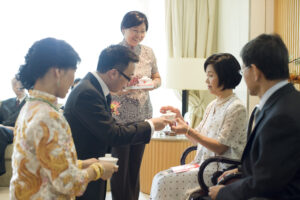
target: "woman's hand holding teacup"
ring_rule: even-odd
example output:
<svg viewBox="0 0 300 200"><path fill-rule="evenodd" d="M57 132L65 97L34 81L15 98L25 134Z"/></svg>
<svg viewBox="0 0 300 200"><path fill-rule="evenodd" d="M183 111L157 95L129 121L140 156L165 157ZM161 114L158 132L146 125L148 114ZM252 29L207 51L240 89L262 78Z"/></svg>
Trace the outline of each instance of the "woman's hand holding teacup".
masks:
<svg viewBox="0 0 300 200"><path fill-rule="evenodd" d="M83 160L82 163L82 169L84 169L88 167L92 164L99 161L97 160L99 159L94 158L90 158L90 159Z"/></svg>
<svg viewBox="0 0 300 200"><path fill-rule="evenodd" d="M118 171L118 165L117 165L114 163L113 162L99 161L101 164L103 168L103 173L101 177L101 179L106 180L112 177L113 173Z"/></svg>
<svg viewBox="0 0 300 200"><path fill-rule="evenodd" d="M175 120L176 124L172 124L171 129L171 130L177 134L186 134L189 127L185 121L181 118L176 118Z"/></svg>

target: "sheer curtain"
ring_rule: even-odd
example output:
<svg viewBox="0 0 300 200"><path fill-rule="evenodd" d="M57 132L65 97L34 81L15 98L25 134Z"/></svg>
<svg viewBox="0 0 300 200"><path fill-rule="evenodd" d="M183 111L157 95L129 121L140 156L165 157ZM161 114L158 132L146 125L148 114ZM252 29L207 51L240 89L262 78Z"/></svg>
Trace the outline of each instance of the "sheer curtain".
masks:
<svg viewBox="0 0 300 200"><path fill-rule="evenodd" d="M166 0L166 14L168 50L168 56L175 58L185 57L188 58L205 58L216 52L217 42L217 18L218 0L190 0L186 1L180 0ZM215 97L207 91L194 91L189 91L189 108L191 108L191 126L194 127L201 121L207 104Z"/></svg>
<svg viewBox="0 0 300 200"><path fill-rule="evenodd" d="M96 0L90 0L86 1L78 0L14 0L10 1L0 1L0 27L1 31L0 44L1 66L0 81L1 87L0 100L15 96L10 86L10 81L17 72L20 65L24 63L24 57L33 42L46 37L53 37L64 40L71 44L79 54L82 60L76 73L76 77L82 77L89 71L94 71L96 68L98 57L102 49L111 44L119 43L123 38L120 29L120 25L122 18L126 12L133 10L139 10L147 15L149 22L149 30L143 42L142 43L153 48L157 58L159 69L164 74L165 54L164 7L164 1L158 0L112 0L108 1ZM161 90L152 92L153 101L159 101L158 95L164 94ZM65 100L58 100L63 104ZM160 109L155 107L155 112ZM152 103L160 106L160 103Z"/></svg>

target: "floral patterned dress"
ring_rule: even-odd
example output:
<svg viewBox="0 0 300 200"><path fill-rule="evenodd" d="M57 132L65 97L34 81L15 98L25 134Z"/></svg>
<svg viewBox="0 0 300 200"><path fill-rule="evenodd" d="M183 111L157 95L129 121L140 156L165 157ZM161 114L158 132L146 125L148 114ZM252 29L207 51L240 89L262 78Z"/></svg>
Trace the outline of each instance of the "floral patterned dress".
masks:
<svg viewBox="0 0 300 200"><path fill-rule="evenodd" d="M145 146L145 144L141 144L137 145L129 145L118 147L112 147L112 155L119 158L118 164L119 168L118 172L113 175L111 179L111 190L113 199L118 200L138 200L139 194L139 173ZM131 92L127 94L119 96L112 96L112 102L111 106L112 110L112 114L118 123L122 124L139 121L143 121L146 119L152 118L152 107L150 99L149 92L144 90L131 90ZM135 64L135 68L133 80L141 78L144 76L151 78L152 74L158 73L156 62L156 59L152 50L152 49L143 45L138 45L132 49L127 44L125 40L121 44L131 49L135 54L139 56L139 62Z"/></svg>
<svg viewBox="0 0 300 200"><path fill-rule="evenodd" d="M131 93L119 96L112 96L112 105L118 105L118 109L117 112L113 112L113 116L117 121L119 123L127 123L131 122L142 121L146 119L152 118L152 107L150 99L149 92L142 90L135 90L131 92ZM135 64L135 69L133 77L140 78L144 76L151 78L152 74L154 74L158 72L155 56L151 48L143 45L138 45L132 49L139 57L139 62ZM119 44L129 47L125 41L124 41Z"/></svg>
<svg viewBox="0 0 300 200"><path fill-rule="evenodd" d="M207 107L202 121L196 129L198 132L208 137L215 139L219 142L229 147L227 151L222 154L222 156L235 159L240 159L246 143L246 133L247 119L246 108L234 94L222 100L213 100ZM150 199L155 200L183 200L187 198L189 193L196 188L200 188L197 177L198 171L198 167L185 172L175 173L170 169L160 172L153 178ZM216 154L199 144L198 143L196 155L192 163L197 163L201 164L205 160L216 155ZM227 164L220 164L214 163L209 165L208 165L204 173L204 179L207 184L211 186L211 176L215 171L227 168Z"/></svg>
<svg viewBox="0 0 300 200"><path fill-rule="evenodd" d="M10 184L10 199L26 200L30 199L34 200L75 199L75 196L83 193L88 183L88 176L87 171L78 168L77 156L71 133L70 128L62 113L59 112L56 106L57 100L55 96L37 90L28 91L30 95L21 111L17 120L15 128L14 144L12 159L12 163L13 173Z"/></svg>

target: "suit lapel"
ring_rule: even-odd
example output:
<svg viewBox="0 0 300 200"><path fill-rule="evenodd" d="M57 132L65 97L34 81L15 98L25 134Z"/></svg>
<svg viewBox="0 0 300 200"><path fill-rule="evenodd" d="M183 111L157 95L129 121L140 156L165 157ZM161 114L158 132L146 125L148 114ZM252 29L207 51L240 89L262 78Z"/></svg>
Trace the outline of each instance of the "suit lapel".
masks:
<svg viewBox="0 0 300 200"><path fill-rule="evenodd" d="M110 112L110 107L107 102L102 88L99 82L95 76L91 73L89 72L85 77L84 79L87 79L99 92L101 97L104 98L105 102L104 100L105 104L106 110Z"/></svg>
<svg viewBox="0 0 300 200"><path fill-rule="evenodd" d="M250 149L252 145L252 143L257 134L257 130L260 124L265 118L266 112L268 112L281 96L291 92L294 90L295 90L292 84L287 84L278 90L273 94L271 96L267 101L262 109L256 118L256 122L253 129L248 138L248 140L242 156L242 160L244 159L245 155ZM249 128L249 123L248 126ZM260 134L259 132L258 134Z"/></svg>

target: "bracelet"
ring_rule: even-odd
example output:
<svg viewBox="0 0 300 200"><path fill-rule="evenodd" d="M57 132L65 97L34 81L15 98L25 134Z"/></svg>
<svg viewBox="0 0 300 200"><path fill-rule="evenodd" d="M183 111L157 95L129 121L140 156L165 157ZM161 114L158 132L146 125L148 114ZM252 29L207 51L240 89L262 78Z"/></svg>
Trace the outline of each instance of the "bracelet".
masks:
<svg viewBox="0 0 300 200"><path fill-rule="evenodd" d="M185 135L190 135L189 132L190 131L190 127L188 127L186 132Z"/></svg>
<svg viewBox="0 0 300 200"><path fill-rule="evenodd" d="M102 165L99 163L97 163L100 171L100 176L101 178L104 173L104 169L103 165Z"/></svg>
<svg viewBox="0 0 300 200"><path fill-rule="evenodd" d="M100 170L99 166L95 163L91 165L91 166L96 174L96 178L95 176L94 181L98 180L101 176Z"/></svg>
<svg viewBox="0 0 300 200"><path fill-rule="evenodd" d="M82 169L83 161L81 160L77 160L77 165L79 169Z"/></svg>

